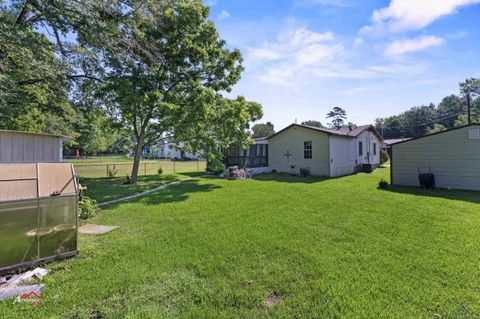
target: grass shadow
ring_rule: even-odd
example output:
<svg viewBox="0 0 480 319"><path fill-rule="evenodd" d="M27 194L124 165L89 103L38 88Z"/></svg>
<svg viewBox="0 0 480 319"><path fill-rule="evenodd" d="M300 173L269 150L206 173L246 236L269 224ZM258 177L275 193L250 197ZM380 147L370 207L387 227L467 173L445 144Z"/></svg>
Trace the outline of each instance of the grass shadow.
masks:
<svg viewBox="0 0 480 319"><path fill-rule="evenodd" d="M477 204L480 204L480 191L460 190L438 189L422 189L418 187L393 185L391 185L386 189L383 190L387 191L397 193L419 196L434 197L469 202Z"/></svg>
<svg viewBox="0 0 480 319"><path fill-rule="evenodd" d="M259 181L270 181L286 183L306 183L306 184L322 182L333 178L328 177L314 176L307 176L303 177L298 175L292 175L284 173L270 173L266 174L262 174L256 175L252 179Z"/></svg>
<svg viewBox="0 0 480 319"><path fill-rule="evenodd" d="M203 192L210 192L216 189L220 189L221 187L217 185L211 184L199 184L200 180L187 180L189 181L184 181L179 184L169 186L165 188L149 194L144 196L122 202L110 204L104 207L109 209L114 208L124 203L139 203L147 205L156 205L168 203L179 202L187 200L192 193Z"/></svg>
<svg viewBox="0 0 480 319"><path fill-rule="evenodd" d="M201 172L185 172L185 173L157 175L139 176L138 179L137 184L129 184L125 185L126 177L119 177L111 179L103 178L81 178L80 182L82 185L87 187L85 194L99 202L103 202L112 200L131 195L145 191L164 184L170 183L174 181L201 176L205 174Z"/></svg>

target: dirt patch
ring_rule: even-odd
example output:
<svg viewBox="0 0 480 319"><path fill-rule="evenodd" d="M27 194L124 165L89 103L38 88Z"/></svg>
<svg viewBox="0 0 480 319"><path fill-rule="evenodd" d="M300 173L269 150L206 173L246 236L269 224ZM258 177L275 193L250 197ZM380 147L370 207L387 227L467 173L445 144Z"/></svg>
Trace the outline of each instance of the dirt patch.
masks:
<svg viewBox="0 0 480 319"><path fill-rule="evenodd" d="M270 308L274 306L282 300L282 298L278 293L274 292L272 292L269 296L265 298L265 305L269 308Z"/></svg>

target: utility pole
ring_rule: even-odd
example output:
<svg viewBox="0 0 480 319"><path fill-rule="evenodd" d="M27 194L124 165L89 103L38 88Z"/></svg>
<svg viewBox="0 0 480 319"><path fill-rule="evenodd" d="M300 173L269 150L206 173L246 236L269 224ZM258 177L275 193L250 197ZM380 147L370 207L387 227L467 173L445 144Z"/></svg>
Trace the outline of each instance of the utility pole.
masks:
<svg viewBox="0 0 480 319"><path fill-rule="evenodd" d="M470 95L468 92L466 97L467 99L467 115L468 125L472 124L471 123L471 106Z"/></svg>

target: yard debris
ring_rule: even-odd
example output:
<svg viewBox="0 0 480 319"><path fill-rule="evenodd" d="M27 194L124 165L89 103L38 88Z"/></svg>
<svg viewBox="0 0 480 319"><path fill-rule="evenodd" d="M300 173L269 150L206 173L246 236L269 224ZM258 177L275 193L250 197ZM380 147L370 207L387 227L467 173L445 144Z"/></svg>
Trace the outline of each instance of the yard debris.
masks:
<svg viewBox="0 0 480 319"><path fill-rule="evenodd" d="M265 300L265 305L269 308L273 307L274 306L279 302L281 301L281 296L274 292L272 292Z"/></svg>
<svg viewBox="0 0 480 319"><path fill-rule="evenodd" d="M23 285L30 282L35 279L39 279L40 280L50 272L49 270L42 268L35 268L35 269L21 274L17 274L3 277L0 277L0 301L9 298L19 296L25 294L34 293L40 295L44 288L44 284Z"/></svg>
<svg viewBox="0 0 480 319"><path fill-rule="evenodd" d="M119 226L109 226L90 224L86 224L88 225L84 225L79 228L79 233L82 234L89 234L98 235L105 234L119 228Z"/></svg>
<svg viewBox="0 0 480 319"><path fill-rule="evenodd" d="M249 179L253 176L253 172L252 170L247 168L239 169L238 166L233 166L228 168L227 168L222 175L227 178L233 180L238 180Z"/></svg>

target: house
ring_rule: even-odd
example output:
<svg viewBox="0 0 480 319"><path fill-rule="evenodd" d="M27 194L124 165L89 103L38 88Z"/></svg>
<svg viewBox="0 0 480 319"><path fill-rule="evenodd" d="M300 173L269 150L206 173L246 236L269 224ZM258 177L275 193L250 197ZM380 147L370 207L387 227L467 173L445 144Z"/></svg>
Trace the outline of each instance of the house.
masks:
<svg viewBox="0 0 480 319"><path fill-rule="evenodd" d="M157 142L153 147L146 148L144 151L145 155L149 155L155 157L155 158L184 160L185 159L199 159L204 156L200 153L193 153L185 151L185 146L186 146L184 142L176 143L171 142L167 141Z"/></svg>
<svg viewBox="0 0 480 319"><path fill-rule="evenodd" d="M418 176L419 172L426 173L430 172L434 175L436 187L443 188L463 189L480 190L480 123L476 123L400 142L392 145L391 148L392 153L391 160L391 184L395 185L420 186Z"/></svg>
<svg viewBox="0 0 480 319"><path fill-rule="evenodd" d="M405 141L411 139L409 138L401 138L399 139L387 139L383 140L382 145L381 143L381 148L385 150L389 150L392 144L394 144Z"/></svg>
<svg viewBox="0 0 480 319"><path fill-rule="evenodd" d="M4 130L0 130L0 162L4 163L13 162L60 162L63 158L63 143L71 139L69 137L59 135L36 133L18 131Z"/></svg>
<svg viewBox="0 0 480 319"><path fill-rule="evenodd" d="M227 148L223 149L224 158L224 162L227 167L232 166L237 166L242 168L247 167L254 169L255 173L263 171L268 168L268 141L267 137L263 137L254 139L255 143L250 145L247 149L243 149L239 147L235 146L231 146Z"/></svg>
<svg viewBox="0 0 480 319"><path fill-rule="evenodd" d="M375 129L373 125L367 125L335 129L320 128L296 124L291 125L268 137L269 152L268 157L268 164L270 168L279 172L299 174L300 169L307 169L313 175L334 177L346 175L365 169L370 170L380 163L380 146L383 138Z"/></svg>

